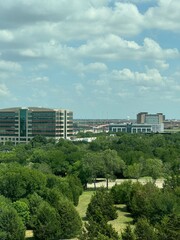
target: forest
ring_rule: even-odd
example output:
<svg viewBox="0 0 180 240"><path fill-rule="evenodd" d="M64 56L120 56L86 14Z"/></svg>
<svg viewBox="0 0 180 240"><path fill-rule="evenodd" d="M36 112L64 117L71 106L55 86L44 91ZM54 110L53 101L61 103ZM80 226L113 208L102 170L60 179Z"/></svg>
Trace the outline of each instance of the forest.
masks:
<svg viewBox="0 0 180 240"><path fill-rule="evenodd" d="M61 139L57 142L52 139L47 139L41 136L36 136L27 144L21 144L14 146L10 141L0 147L0 240L20 240L27 239L26 230L33 230L33 238L28 239L41 240L75 239L86 240L141 240L167 240L180 239L180 133L168 134L128 134L122 133L114 136L106 134L98 135L96 140L90 143L84 142L77 142ZM125 204L133 219L133 224L127 224L123 232L117 232L109 222L117 217L117 204ZM92 197L86 212L86 222L81 218L76 208L79 202L79 197L87 190L87 183L93 183L94 187ZM128 179L121 184L109 188L109 182L113 179ZM106 187L98 189L96 184L99 178L106 180ZM143 185L137 180L148 175L153 180ZM158 188L155 184L160 177L165 181L162 189ZM137 182L131 182L134 178Z"/></svg>

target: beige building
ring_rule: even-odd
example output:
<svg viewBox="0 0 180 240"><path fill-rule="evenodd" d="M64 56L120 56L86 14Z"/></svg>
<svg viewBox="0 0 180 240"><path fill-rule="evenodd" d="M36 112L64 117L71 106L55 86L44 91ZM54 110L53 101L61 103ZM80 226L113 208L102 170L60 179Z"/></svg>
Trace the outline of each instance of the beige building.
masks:
<svg viewBox="0 0 180 240"><path fill-rule="evenodd" d="M137 114L137 123L140 124L161 124L163 123L165 119L165 115L163 115L163 113L150 114L147 112L141 112Z"/></svg>

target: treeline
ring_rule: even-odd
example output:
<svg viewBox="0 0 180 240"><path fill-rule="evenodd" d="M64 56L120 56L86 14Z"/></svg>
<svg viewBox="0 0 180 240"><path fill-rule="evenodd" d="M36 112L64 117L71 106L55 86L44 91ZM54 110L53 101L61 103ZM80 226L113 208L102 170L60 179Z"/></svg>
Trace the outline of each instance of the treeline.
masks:
<svg viewBox="0 0 180 240"><path fill-rule="evenodd" d="M108 180L112 178L135 178L137 179L144 176L150 176L155 180L160 177L165 177L179 172L180 158L180 133L178 134L151 134L147 135L139 134L121 134L118 136L101 136L91 143L81 142L73 142L61 139L57 144L52 139L48 140L46 138L39 136L35 137L28 145L20 145L14 146L10 143L0 147L0 162L3 163L17 162L24 166L27 166L33 169L36 169L44 173L51 173L61 177L71 174L78 176L84 187L85 187L88 182L96 182L97 177L103 177L107 179L107 188L108 186Z"/></svg>
<svg viewBox="0 0 180 240"><path fill-rule="evenodd" d="M140 206L147 205L147 209L144 209L145 216L139 214L137 204L125 200L130 199L135 199L136 195L132 195L134 191L124 193L123 200L132 214L136 222L141 219L150 225L153 229L157 230L158 228L150 218L148 214L156 216L153 211L147 214L145 210L150 209L156 209L156 212L165 212L162 218L156 220L161 224L170 223L174 212L171 212L172 206L170 199L173 199L173 209L177 209L174 204L179 196L179 192L177 184L179 178L180 158L180 134L163 135L159 134L152 134L148 135L138 134L133 135L127 134L121 134L118 136L100 136L94 141L90 143L82 142L74 142L62 139L56 143L51 139L48 140L41 136L37 136L29 144L20 144L15 146L10 142L0 146L0 239L24 239L24 234L26 229L32 229L34 233L35 239L56 239L76 237L81 233L82 224L78 214L75 209L78 203L80 194L89 182L94 182L94 187L96 187L96 181L98 177L106 178L108 187L109 179L118 178L139 178L143 176L150 176L155 180L160 177L168 179L169 190L156 190L151 186L149 192L144 193L145 189L143 187L139 187L137 192L148 199L151 191L155 194L152 198L153 205L148 202L141 203ZM112 198L115 202L122 201L121 196L124 190L120 190L116 197L114 188ZM108 219L104 219L102 229L107 232L114 232L108 224ZM97 221L91 217L88 217L90 226ZM167 207L163 202L164 197L167 201ZM97 225L96 230L100 229L101 225ZM128 190L135 188L133 184ZM158 197L157 203L153 199ZM128 228L126 234L132 229ZM105 236L104 231L100 234ZM137 208L132 208L133 204ZM167 215L167 219L163 218Z"/></svg>

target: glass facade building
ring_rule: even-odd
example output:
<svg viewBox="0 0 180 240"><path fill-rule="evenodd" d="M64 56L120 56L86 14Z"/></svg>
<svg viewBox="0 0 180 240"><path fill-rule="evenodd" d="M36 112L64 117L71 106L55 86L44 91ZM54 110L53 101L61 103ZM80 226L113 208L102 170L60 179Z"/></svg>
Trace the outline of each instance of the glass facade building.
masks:
<svg viewBox="0 0 180 240"><path fill-rule="evenodd" d="M123 124L110 124L109 127L109 131L112 132L116 132L133 133L146 133L159 132L163 132L164 130L162 124L136 124L130 123L127 123Z"/></svg>
<svg viewBox="0 0 180 240"><path fill-rule="evenodd" d="M61 138L67 139L71 137L73 133L73 112L68 110L60 109L40 108L31 107L27 108L16 108L0 109L0 142L4 143L7 141L11 141L17 143L24 142L28 142L37 135L41 135L50 138L55 138L53 139L58 140Z"/></svg>

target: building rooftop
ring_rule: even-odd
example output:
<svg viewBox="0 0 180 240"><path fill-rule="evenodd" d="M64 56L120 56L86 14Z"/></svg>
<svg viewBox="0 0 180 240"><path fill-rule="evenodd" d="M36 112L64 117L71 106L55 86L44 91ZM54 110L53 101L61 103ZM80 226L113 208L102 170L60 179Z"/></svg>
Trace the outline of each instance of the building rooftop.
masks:
<svg viewBox="0 0 180 240"><path fill-rule="evenodd" d="M59 111L57 110L65 111L63 110L71 111L67 109L55 109L51 108L37 107L14 107L12 108L8 108L0 109L1 113L2 111L7 112L12 111L16 111L20 109L27 109L33 111Z"/></svg>

